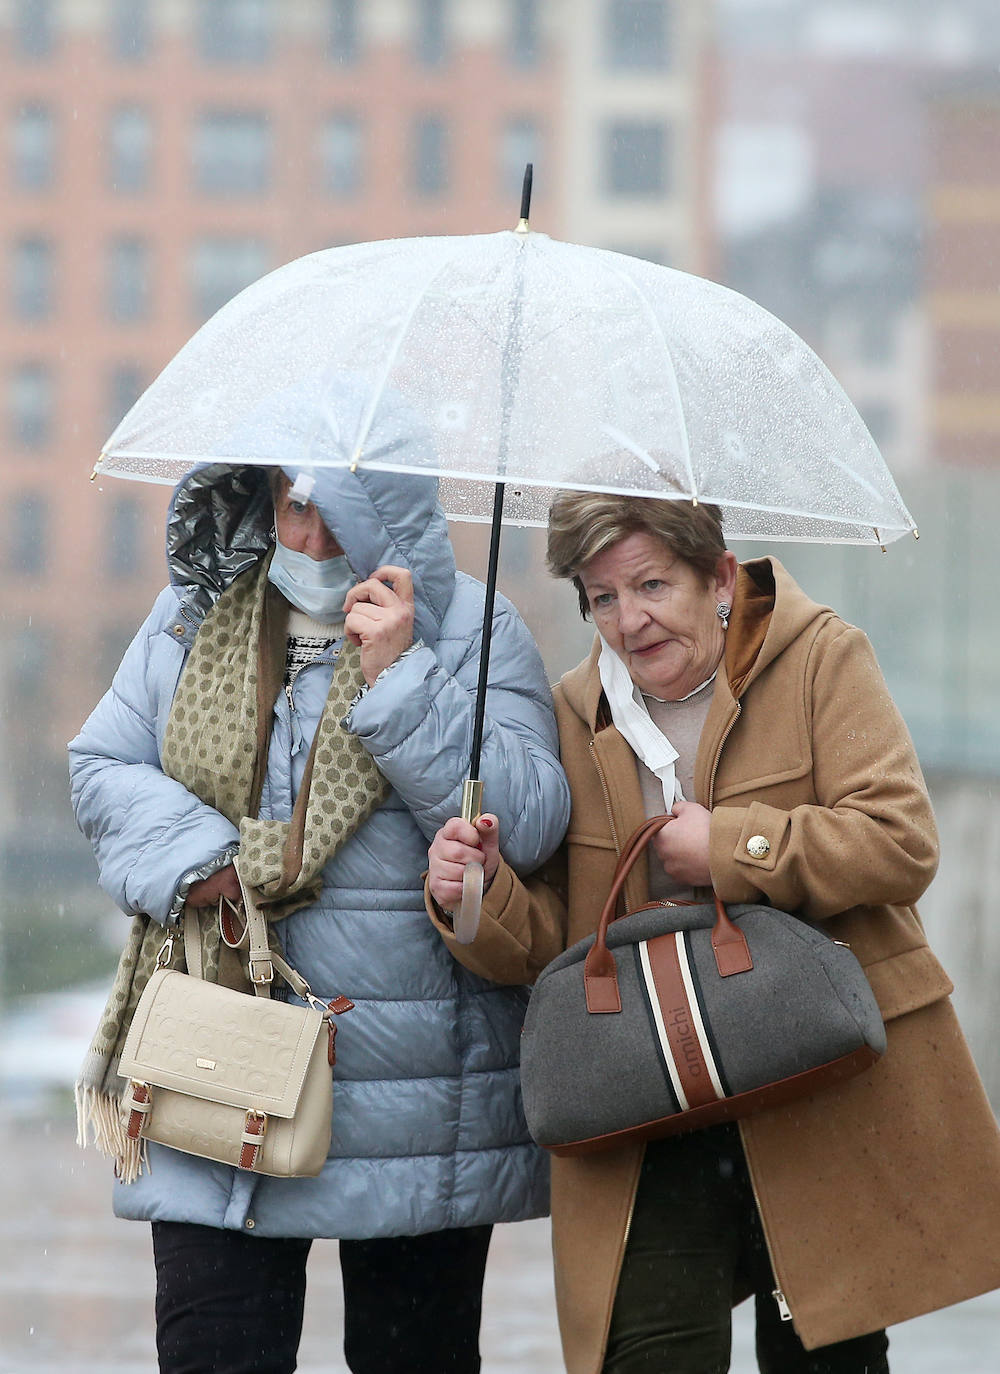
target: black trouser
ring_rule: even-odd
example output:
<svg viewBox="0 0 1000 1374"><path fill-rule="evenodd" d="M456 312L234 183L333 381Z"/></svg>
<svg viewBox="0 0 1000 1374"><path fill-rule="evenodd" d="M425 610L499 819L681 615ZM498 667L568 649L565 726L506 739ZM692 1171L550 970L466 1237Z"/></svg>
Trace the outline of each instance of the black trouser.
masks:
<svg viewBox="0 0 1000 1374"><path fill-rule="evenodd" d="M184 1223L156 1222L152 1227L157 1280L156 1303L157 1339L160 1374L287 1374L295 1369L302 1322L310 1240L255 1238L240 1232ZM478 1374L482 1286L492 1227L481 1226L400 1238L339 1242L345 1301L345 1356L355 1374Z"/></svg>
<svg viewBox="0 0 1000 1374"><path fill-rule="evenodd" d="M648 1144L612 1317L604 1374L723 1374L730 1368L732 1294L751 1291L755 1294L757 1359L761 1374L888 1374L886 1334L881 1331L806 1352L789 1321L782 1321L773 1293L775 1283L737 1128L729 1125Z"/></svg>

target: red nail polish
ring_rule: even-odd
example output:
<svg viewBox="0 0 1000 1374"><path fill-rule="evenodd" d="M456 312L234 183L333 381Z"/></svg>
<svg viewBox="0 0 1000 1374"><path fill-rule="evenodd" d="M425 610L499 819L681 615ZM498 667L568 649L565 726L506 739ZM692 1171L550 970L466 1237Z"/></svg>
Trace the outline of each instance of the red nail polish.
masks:
<svg viewBox="0 0 1000 1374"><path fill-rule="evenodd" d="M488 817L481 817L480 820L482 825L487 828L491 829L493 826L493 821Z"/></svg>

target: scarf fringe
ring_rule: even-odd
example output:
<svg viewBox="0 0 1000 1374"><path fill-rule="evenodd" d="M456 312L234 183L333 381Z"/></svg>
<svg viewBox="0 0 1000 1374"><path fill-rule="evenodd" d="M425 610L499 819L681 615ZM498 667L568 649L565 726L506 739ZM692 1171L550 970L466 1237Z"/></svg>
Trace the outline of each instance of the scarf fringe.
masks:
<svg viewBox="0 0 1000 1374"><path fill-rule="evenodd" d="M119 1182L130 1185L144 1173L150 1171L145 1139L134 1140L127 1135L119 1098L77 1082L74 1092L77 1118L77 1146L87 1148L88 1133L92 1134L94 1145L99 1152L115 1161L115 1175Z"/></svg>

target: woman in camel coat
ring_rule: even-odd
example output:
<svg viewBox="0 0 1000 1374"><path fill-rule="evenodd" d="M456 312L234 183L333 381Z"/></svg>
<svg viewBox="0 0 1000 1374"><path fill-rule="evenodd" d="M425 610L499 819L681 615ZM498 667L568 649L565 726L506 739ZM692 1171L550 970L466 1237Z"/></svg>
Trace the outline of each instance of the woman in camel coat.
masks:
<svg viewBox="0 0 1000 1374"><path fill-rule="evenodd" d="M563 848L533 879L523 883L497 855L495 818L447 822L431 846L427 910L457 960L486 978L513 983L531 982L554 955L595 931L622 843L646 816L675 806L648 865L636 865L626 885L626 909L711 884L726 903L763 901L814 922L850 945L866 972L887 1025L888 1052L865 1074L802 1101L730 1125L576 1158L553 1158L552 1208L559 1320L569 1373L727 1370L731 1305L756 1294L759 1368L772 1374L877 1374L888 1369L884 1327L1000 1286L1000 1134L948 999L953 985L930 950L914 906L935 873L938 846L933 816L913 746L864 635L807 597L775 559L739 565L722 543L718 514L710 507L573 493L557 499L550 518L549 565L556 575L572 577L599 632L592 653L555 689L562 758L571 785L572 815ZM627 741L629 712L615 660L625 665L644 707L678 752L675 769L651 773ZM458 945L447 913L457 904L462 866L478 852L491 879L476 940Z"/></svg>

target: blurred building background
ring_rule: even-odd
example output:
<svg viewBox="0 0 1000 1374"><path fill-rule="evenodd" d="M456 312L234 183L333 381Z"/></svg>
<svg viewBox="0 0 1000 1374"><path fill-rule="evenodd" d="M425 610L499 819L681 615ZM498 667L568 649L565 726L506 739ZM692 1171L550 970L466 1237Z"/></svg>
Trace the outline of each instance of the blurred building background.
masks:
<svg viewBox="0 0 1000 1374"><path fill-rule="evenodd" d="M921 540L875 550L783 546L775 550L811 592L869 631L920 749L944 831L943 869L921 909L958 986L958 1003L995 1101L1000 1102L1000 1053L990 1029L1000 963L1000 929L989 904L1000 878L1000 725L994 703L1000 672L992 551L1000 502L1000 30L992 0L411 0L0 0L0 262L0 567L0 990L6 999L109 975L124 926L95 888L93 861L68 812L64 746L101 693L163 579L164 488L87 477L111 428L195 329L248 282L296 256L353 240L513 228L525 162L534 163L533 228L711 276L757 299L809 340L860 408L921 528ZM505 532L503 586L525 610L554 677L578 659L590 640L565 589L546 584L538 532ZM481 570L482 532L455 526L460 562Z"/></svg>

